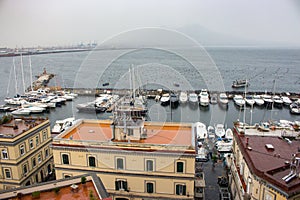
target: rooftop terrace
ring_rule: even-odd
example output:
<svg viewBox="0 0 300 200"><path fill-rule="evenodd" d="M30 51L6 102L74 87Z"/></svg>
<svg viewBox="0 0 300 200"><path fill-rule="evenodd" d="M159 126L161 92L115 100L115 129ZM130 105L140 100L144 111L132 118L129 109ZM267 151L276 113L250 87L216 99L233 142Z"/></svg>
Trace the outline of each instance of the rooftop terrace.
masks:
<svg viewBox="0 0 300 200"><path fill-rule="evenodd" d="M147 138L136 141L129 142L136 145L141 144L146 145L156 145L185 146L194 146L194 139L191 124L171 123L161 123L145 122L144 127L147 134ZM90 141L94 143L99 143L103 144L110 145L122 142L124 143L124 145L129 143L127 141L119 141L111 140L113 137L113 132L112 121L106 120L81 120L65 132L57 136L54 140L55 143L59 140L68 140L74 142Z"/></svg>
<svg viewBox="0 0 300 200"><path fill-rule="evenodd" d="M13 118L13 116L10 120L10 117L7 122L5 122L7 121L2 119L3 124L0 125L0 138L13 138L19 135L24 132L25 132L46 121L46 119L40 118Z"/></svg>

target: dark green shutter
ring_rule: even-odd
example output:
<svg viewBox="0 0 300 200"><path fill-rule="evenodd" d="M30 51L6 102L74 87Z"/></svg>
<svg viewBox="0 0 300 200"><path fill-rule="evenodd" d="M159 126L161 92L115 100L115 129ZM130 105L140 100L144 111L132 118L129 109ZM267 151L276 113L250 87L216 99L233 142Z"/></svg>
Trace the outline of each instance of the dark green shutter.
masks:
<svg viewBox="0 0 300 200"><path fill-rule="evenodd" d="M128 191L127 188L127 182L125 181L123 181L124 190L127 191Z"/></svg>
<svg viewBox="0 0 300 200"><path fill-rule="evenodd" d="M180 195L180 185L176 185L176 195Z"/></svg>
<svg viewBox="0 0 300 200"><path fill-rule="evenodd" d="M119 189L119 185L118 181L115 181L115 190L118 191Z"/></svg>
<svg viewBox="0 0 300 200"><path fill-rule="evenodd" d="M153 183L147 183L147 193L153 193L154 189L153 191Z"/></svg>
<svg viewBox="0 0 300 200"><path fill-rule="evenodd" d="M186 195L186 185L181 186L183 187L183 190L182 195Z"/></svg>

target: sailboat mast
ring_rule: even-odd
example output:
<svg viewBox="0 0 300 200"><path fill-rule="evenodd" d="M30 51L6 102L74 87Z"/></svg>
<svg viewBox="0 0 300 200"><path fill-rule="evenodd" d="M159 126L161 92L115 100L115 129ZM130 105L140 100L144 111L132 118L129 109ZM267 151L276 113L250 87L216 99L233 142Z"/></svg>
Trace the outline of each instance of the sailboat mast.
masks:
<svg viewBox="0 0 300 200"><path fill-rule="evenodd" d="M245 128L246 114L246 103L245 101L244 106L243 120L244 132L245 134ZM245 87L244 95L244 99L246 99L246 92L247 94L246 88L248 87ZM246 80L246 86L247 84L247 78Z"/></svg>
<svg viewBox="0 0 300 200"><path fill-rule="evenodd" d="M133 65L132 68L132 80L133 94L133 99L135 100L136 95L135 92L135 73Z"/></svg>
<svg viewBox="0 0 300 200"><path fill-rule="evenodd" d="M10 96L9 95L9 92L11 79L13 67L11 67L9 77L7 89L7 92L6 97Z"/></svg>
<svg viewBox="0 0 300 200"><path fill-rule="evenodd" d="M30 83L31 91L33 91L33 86L32 83L33 85L32 74L32 69L31 60L31 56L29 56L29 60L30 74Z"/></svg>
<svg viewBox="0 0 300 200"><path fill-rule="evenodd" d="M24 75L23 62L23 58L21 53L21 69L22 79L23 89L23 93L25 93L25 84Z"/></svg>
<svg viewBox="0 0 300 200"><path fill-rule="evenodd" d="M17 76L16 71L15 60L13 57L13 66L14 70L15 84L15 94L18 94L18 87Z"/></svg>

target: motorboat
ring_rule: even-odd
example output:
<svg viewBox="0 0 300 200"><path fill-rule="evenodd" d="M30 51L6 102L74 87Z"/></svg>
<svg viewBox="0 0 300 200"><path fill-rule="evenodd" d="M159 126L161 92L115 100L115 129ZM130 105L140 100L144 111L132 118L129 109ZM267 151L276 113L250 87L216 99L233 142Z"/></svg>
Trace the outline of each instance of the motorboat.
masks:
<svg viewBox="0 0 300 200"><path fill-rule="evenodd" d="M267 94L265 94L261 95L261 96L265 103L266 107L271 107L273 103L272 97L271 96Z"/></svg>
<svg viewBox="0 0 300 200"><path fill-rule="evenodd" d="M179 96L179 102L182 103L186 103L188 101L188 97L187 93L182 91Z"/></svg>
<svg viewBox="0 0 300 200"><path fill-rule="evenodd" d="M207 128L206 130L206 125L200 122L196 122L194 125L194 130L196 130L197 139L198 141L202 141L206 139L208 137Z"/></svg>
<svg viewBox="0 0 300 200"><path fill-rule="evenodd" d="M221 141L217 141L215 145L218 152L223 153L232 152L233 141L231 140L219 140Z"/></svg>
<svg viewBox="0 0 300 200"><path fill-rule="evenodd" d="M198 97L196 93L190 93L188 97L189 101L189 102L194 103L198 103Z"/></svg>
<svg viewBox="0 0 300 200"><path fill-rule="evenodd" d="M63 120L56 120L55 124L52 129L51 133L54 134L59 134L66 130L74 124L75 120L75 118L71 117L73 118L67 118Z"/></svg>
<svg viewBox="0 0 300 200"><path fill-rule="evenodd" d="M286 96L283 96L282 98L283 104L288 106L288 105L292 104L292 102L290 98Z"/></svg>
<svg viewBox="0 0 300 200"><path fill-rule="evenodd" d="M216 124L215 129L215 135L219 138L220 138L224 137L226 132L225 133L224 125L222 124Z"/></svg>
<svg viewBox="0 0 300 200"><path fill-rule="evenodd" d="M196 156L195 161L198 162L207 162L209 159L209 155L207 149L203 148L205 147L200 147L198 150L198 154Z"/></svg>
<svg viewBox="0 0 300 200"><path fill-rule="evenodd" d="M30 115L31 112L32 111L27 108L21 108L16 110L10 113L14 114L12 115Z"/></svg>
<svg viewBox="0 0 300 200"><path fill-rule="evenodd" d="M264 100L262 99L260 95L253 95L253 100L254 98L255 104L257 104L258 106L262 106L264 104Z"/></svg>
<svg viewBox="0 0 300 200"><path fill-rule="evenodd" d="M12 105L20 105L24 103L25 102L27 101L22 98L18 97L15 98L7 98L3 101L7 104Z"/></svg>
<svg viewBox="0 0 300 200"><path fill-rule="evenodd" d="M29 110L30 110L31 113L35 114L44 112L46 109L41 107L35 106L29 106L25 108Z"/></svg>
<svg viewBox="0 0 300 200"><path fill-rule="evenodd" d="M160 99L161 105L168 105L170 101L170 94L169 93L165 93L165 95L164 93Z"/></svg>
<svg viewBox="0 0 300 200"><path fill-rule="evenodd" d="M208 138L215 138L215 130L213 126L208 126L207 130L208 136Z"/></svg>
<svg viewBox="0 0 300 200"><path fill-rule="evenodd" d="M270 124L267 122L261 122L260 124L259 122L258 129L259 130L265 132L271 131L270 130Z"/></svg>
<svg viewBox="0 0 300 200"><path fill-rule="evenodd" d="M217 94L211 94L210 97L210 103L213 104L217 104L218 103L218 99Z"/></svg>
<svg viewBox="0 0 300 200"><path fill-rule="evenodd" d="M255 103L255 101L252 95L246 95L246 97L244 99L246 103L252 107Z"/></svg>
<svg viewBox="0 0 300 200"><path fill-rule="evenodd" d="M202 89L199 95L199 102L201 106L208 106L209 104L209 96L207 90L208 89Z"/></svg>
<svg viewBox="0 0 300 200"><path fill-rule="evenodd" d="M6 112L10 110L10 107L9 106L1 105L0 106L0 112Z"/></svg>
<svg viewBox="0 0 300 200"><path fill-rule="evenodd" d="M219 103L228 105L228 101L229 103L228 98L226 94L227 93L220 93L219 96Z"/></svg>
<svg viewBox="0 0 300 200"><path fill-rule="evenodd" d="M231 129L229 127L227 130L226 128L225 137L226 139L231 140L233 139L233 133Z"/></svg>
<svg viewBox="0 0 300 200"><path fill-rule="evenodd" d="M290 113L293 114L300 114L300 100L296 101L291 104L290 105Z"/></svg>
<svg viewBox="0 0 300 200"><path fill-rule="evenodd" d="M237 80L233 81L232 86L234 88L248 87L249 86L249 82L247 80L243 79L244 80Z"/></svg>
<svg viewBox="0 0 300 200"><path fill-rule="evenodd" d="M283 105L283 100L278 96L276 95L272 97L273 103L274 101L274 106L281 108Z"/></svg>
<svg viewBox="0 0 300 200"><path fill-rule="evenodd" d="M245 101L241 95L235 95L233 99L233 100L236 105L242 107L240 106L244 106L245 102Z"/></svg>

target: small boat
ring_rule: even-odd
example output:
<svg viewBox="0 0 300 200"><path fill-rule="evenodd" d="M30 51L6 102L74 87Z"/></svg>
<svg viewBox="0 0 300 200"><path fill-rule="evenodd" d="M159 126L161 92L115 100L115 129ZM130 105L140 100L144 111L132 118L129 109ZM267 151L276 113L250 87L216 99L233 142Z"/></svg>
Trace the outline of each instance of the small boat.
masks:
<svg viewBox="0 0 300 200"><path fill-rule="evenodd" d="M264 104L264 100L262 99L260 95L253 95L253 100L254 98L255 104L257 104L258 106L262 106Z"/></svg>
<svg viewBox="0 0 300 200"><path fill-rule="evenodd" d="M282 98L283 104L288 106L288 105L292 104L292 102L290 98L286 96L283 96Z"/></svg>
<svg viewBox="0 0 300 200"><path fill-rule="evenodd" d="M52 129L51 133L54 134L59 134L66 130L73 125L73 124L75 120L75 118L67 118L63 120L56 120L55 124Z"/></svg>
<svg viewBox="0 0 300 200"><path fill-rule="evenodd" d="M188 97L189 101L189 102L194 103L198 103L198 97L196 93L190 93Z"/></svg>
<svg viewBox="0 0 300 200"><path fill-rule="evenodd" d="M35 114L44 112L46 109L41 107L35 106L28 106L30 107L26 107L26 109L30 110L31 113Z"/></svg>
<svg viewBox="0 0 300 200"><path fill-rule="evenodd" d="M232 150L233 141L231 140L219 140L221 141L217 141L215 146L216 146L217 151L221 153L225 153L233 151Z"/></svg>
<svg viewBox="0 0 300 200"><path fill-rule="evenodd" d="M263 94L262 96L261 94L262 99L264 100L265 104L266 107L271 108L273 103L273 100L271 96L267 94Z"/></svg>
<svg viewBox="0 0 300 200"><path fill-rule="evenodd" d="M30 115L31 112L32 111L27 108L21 108L16 110L10 113L14 114L12 115Z"/></svg>
<svg viewBox="0 0 300 200"><path fill-rule="evenodd" d="M236 105L242 107L240 106L244 106L245 102L245 101L241 95L235 95L233 99L233 100Z"/></svg>
<svg viewBox="0 0 300 200"><path fill-rule="evenodd" d="M208 126L207 130L208 136L208 138L215 138L215 131L213 126Z"/></svg>
<svg viewBox="0 0 300 200"><path fill-rule="evenodd" d="M274 101L274 106L280 108L282 108L283 104L283 100L278 96L276 95L272 97L273 103Z"/></svg>
<svg viewBox="0 0 300 200"><path fill-rule="evenodd" d="M155 99L156 103L157 102L160 100L161 96L160 95L156 95L154 99Z"/></svg>
<svg viewBox="0 0 300 200"><path fill-rule="evenodd" d="M266 132L270 131L270 124L267 122L261 122L260 124L259 122L258 130L260 130L264 132Z"/></svg>
<svg viewBox="0 0 300 200"><path fill-rule="evenodd" d="M208 137L207 128L206 130L206 125L200 122L196 122L194 125L194 127L196 131L197 139L198 141L202 141L206 139Z"/></svg>
<svg viewBox="0 0 300 200"><path fill-rule="evenodd" d="M233 138L233 133L231 129L229 128L228 128L225 133L225 138L229 140L232 140Z"/></svg>
<svg viewBox="0 0 300 200"><path fill-rule="evenodd" d="M232 87L235 88L248 87L249 86L249 82L248 81L244 79L245 80L237 80L233 81Z"/></svg>
<svg viewBox="0 0 300 200"><path fill-rule="evenodd" d="M160 99L161 105L168 105L170 101L170 94L168 93L165 94L164 93Z"/></svg>
<svg viewBox="0 0 300 200"><path fill-rule="evenodd" d="M202 89L199 95L199 102L201 106L208 106L209 104L209 96L207 90L208 89Z"/></svg>
<svg viewBox="0 0 300 200"><path fill-rule="evenodd" d="M219 96L219 103L223 104L228 105L228 101L229 103L228 98L226 94L227 93L220 93Z"/></svg>
<svg viewBox="0 0 300 200"><path fill-rule="evenodd" d="M252 95L246 95L245 99L244 97L246 103L252 107L255 103L255 101Z"/></svg>
<svg viewBox="0 0 300 200"><path fill-rule="evenodd" d="M218 99L217 94L211 94L210 97L210 103L213 104L217 104L218 103Z"/></svg>
<svg viewBox="0 0 300 200"><path fill-rule="evenodd" d="M225 133L224 125L222 124L217 124L215 127L215 135L219 138L220 138L224 137L226 132Z"/></svg>
<svg viewBox="0 0 300 200"><path fill-rule="evenodd" d="M290 113L293 114L300 114L300 100L296 101L294 103L290 104Z"/></svg>
<svg viewBox="0 0 300 200"><path fill-rule="evenodd" d="M177 107L179 103L179 99L177 94L173 93L171 93L170 96L170 102L172 107Z"/></svg>
<svg viewBox="0 0 300 200"><path fill-rule="evenodd" d="M0 112L8 112L10 109L10 107L4 105L0 105Z"/></svg>
<svg viewBox="0 0 300 200"><path fill-rule="evenodd" d="M179 96L179 99L180 103L186 103L188 101L188 97L187 93L182 91Z"/></svg>

